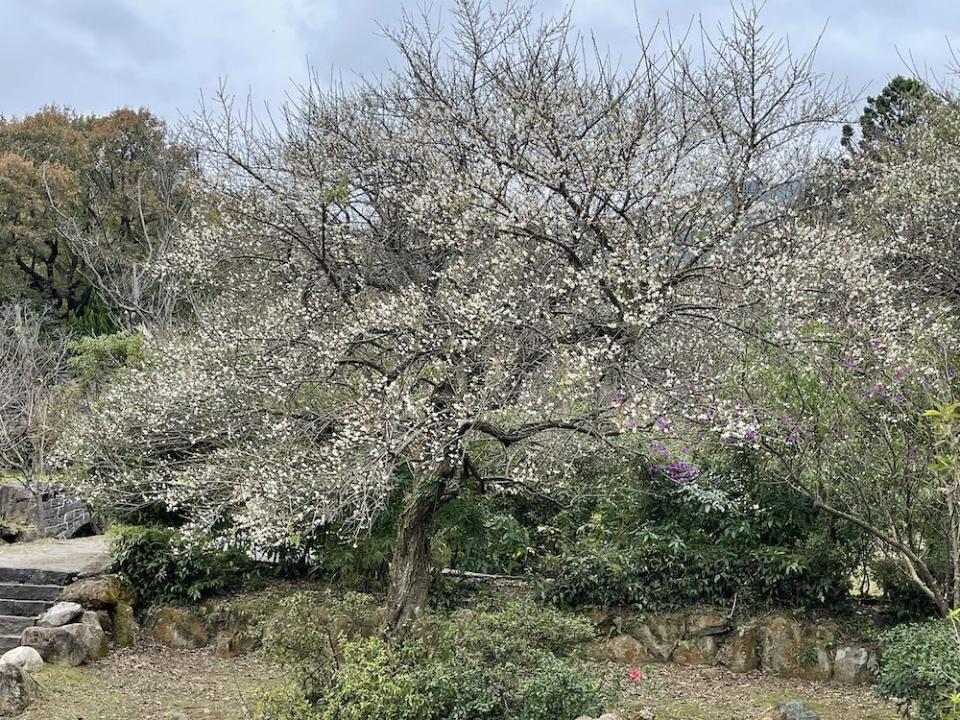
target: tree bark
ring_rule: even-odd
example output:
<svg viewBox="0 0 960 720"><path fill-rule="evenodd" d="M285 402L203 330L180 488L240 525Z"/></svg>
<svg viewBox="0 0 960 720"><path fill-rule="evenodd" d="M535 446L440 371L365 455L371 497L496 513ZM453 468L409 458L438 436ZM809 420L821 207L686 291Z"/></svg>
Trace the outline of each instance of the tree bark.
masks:
<svg viewBox="0 0 960 720"><path fill-rule="evenodd" d="M415 488L400 518L393 556L390 566L390 579L387 603L387 630L391 633L402 633L420 616L426 606L430 582L430 547L434 526L434 517L443 495L444 483L438 481L427 487Z"/></svg>

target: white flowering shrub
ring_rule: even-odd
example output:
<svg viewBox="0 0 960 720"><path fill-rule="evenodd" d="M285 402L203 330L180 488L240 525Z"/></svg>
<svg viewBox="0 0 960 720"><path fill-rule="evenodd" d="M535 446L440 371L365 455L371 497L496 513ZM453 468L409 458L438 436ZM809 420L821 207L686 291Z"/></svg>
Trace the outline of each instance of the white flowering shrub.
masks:
<svg viewBox="0 0 960 720"><path fill-rule="evenodd" d="M768 457L770 473L834 516L858 526L874 538L878 550L945 615L960 604L960 534L957 523L957 483L933 471L937 443L923 412L960 398L960 328L958 324L960 235L956 212L960 171L960 108L952 101L932 107L929 116L918 118L881 152L866 154L844 168L836 184L845 189L807 234L812 241L781 258L791 274L771 292L794 308L792 327L776 345L751 343L731 381L731 393L711 411L715 428L729 440L751 445Z"/></svg>

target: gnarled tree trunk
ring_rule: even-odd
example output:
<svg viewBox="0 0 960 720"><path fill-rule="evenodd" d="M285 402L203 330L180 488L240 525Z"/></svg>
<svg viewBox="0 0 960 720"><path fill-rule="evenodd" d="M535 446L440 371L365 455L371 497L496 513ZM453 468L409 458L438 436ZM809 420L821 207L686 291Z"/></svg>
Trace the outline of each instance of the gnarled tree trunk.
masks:
<svg viewBox="0 0 960 720"><path fill-rule="evenodd" d="M425 487L415 487L400 518L393 556L390 566L390 581L387 602L388 606L387 623L388 633L403 632L422 612L426 605L430 582L430 547L434 526L434 517L443 497L444 483L437 481Z"/></svg>

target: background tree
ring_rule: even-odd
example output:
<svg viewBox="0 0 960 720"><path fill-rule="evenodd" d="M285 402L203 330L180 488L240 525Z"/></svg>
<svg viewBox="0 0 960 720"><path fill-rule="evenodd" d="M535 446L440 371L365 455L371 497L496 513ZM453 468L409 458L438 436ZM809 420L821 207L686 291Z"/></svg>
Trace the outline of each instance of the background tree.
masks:
<svg viewBox="0 0 960 720"><path fill-rule="evenodd" d="M858 122L861 137L856 143L854 127L848 124L843 126L841 144L852 154L866 154L879 155L888 145L899 145L904 141L906 130L924 119L942 102L923 80L898 75L891 80L877 96L869 97Z"/></svg>
<svg viewBox="0 0 960 720"><path fill-rule="evenodd" d="M786 330L777 346L752 347L733 376L725 432L729 438L763 448L770 458L770 475L801 493L827 513L855 524L872 535L878 548L945 616L960 603L960 545L956 538L956 493L931 467L937 450L930 426L922 419L925 410L955 401L960 394L960 347L957 343L960 295L957 273L960 230L955 189L960 178L959 109L952 100L931 111L924 122L903 128L897 144L889 144L882 154L865 154L840 167L837 184L853 189L825 213L800 224L792 250L787 243L770 271L781 279L771 287L770 306L790 309L768 316Z"/></svg>
<svg viewBox="0 0 960 720"><path fill-rule="evenodd" d="M167 242L184 209L193 172L190 154L171 137L162 121L147 111L118 110L104 117L88 117L52 108L22 119L0 122L0 255L4 260L0 288L10 297L25 297L51 305L60 317L80 318L97 308L103 300L123 324L142 322L155 280L145 268Z"/></svg>

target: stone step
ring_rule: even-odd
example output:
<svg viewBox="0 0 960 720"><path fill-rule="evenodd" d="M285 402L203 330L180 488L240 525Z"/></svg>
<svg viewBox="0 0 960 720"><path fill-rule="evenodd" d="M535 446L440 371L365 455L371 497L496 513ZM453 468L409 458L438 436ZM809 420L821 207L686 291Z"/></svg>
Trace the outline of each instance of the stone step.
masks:
<svg viewBox="0 0 960 720"><path fill-rule="evenodd" d="M0 654L4 653L16 647L20 646L20 635L0 635Z"/></svg>
<svg viewBox="0 0 960 720"><path fill-rule="evenodd" d="M59 585L40 585L28 584L0 583L0 598L31 600L55 600L59 595L63 588Z"/></svg>
<svg viewBox="0 0 960 720"><path fill-rule="evenodd" d="M34 617L40 615L55 604L51 601L27 600L11 598L0 598L0 615L27 617Z"/></svg>
<svg viewBox="0 0 960 720"><path fill-rule="evenodd" d="M75 573L52 570L27 568L19 568L3 567L3 548L0 548L0 583L21 583L43 585L59 585L64 586L68 584L74 579Z"/></svg>
<svg viewBox="0 0 960 720"><path fill-rule="evenodd" d="M0 615L0 636L5 635L15 635L19 636L27 627L33 626L34 622L34 618L30 617L10 616L6 616Z"/></svg>

